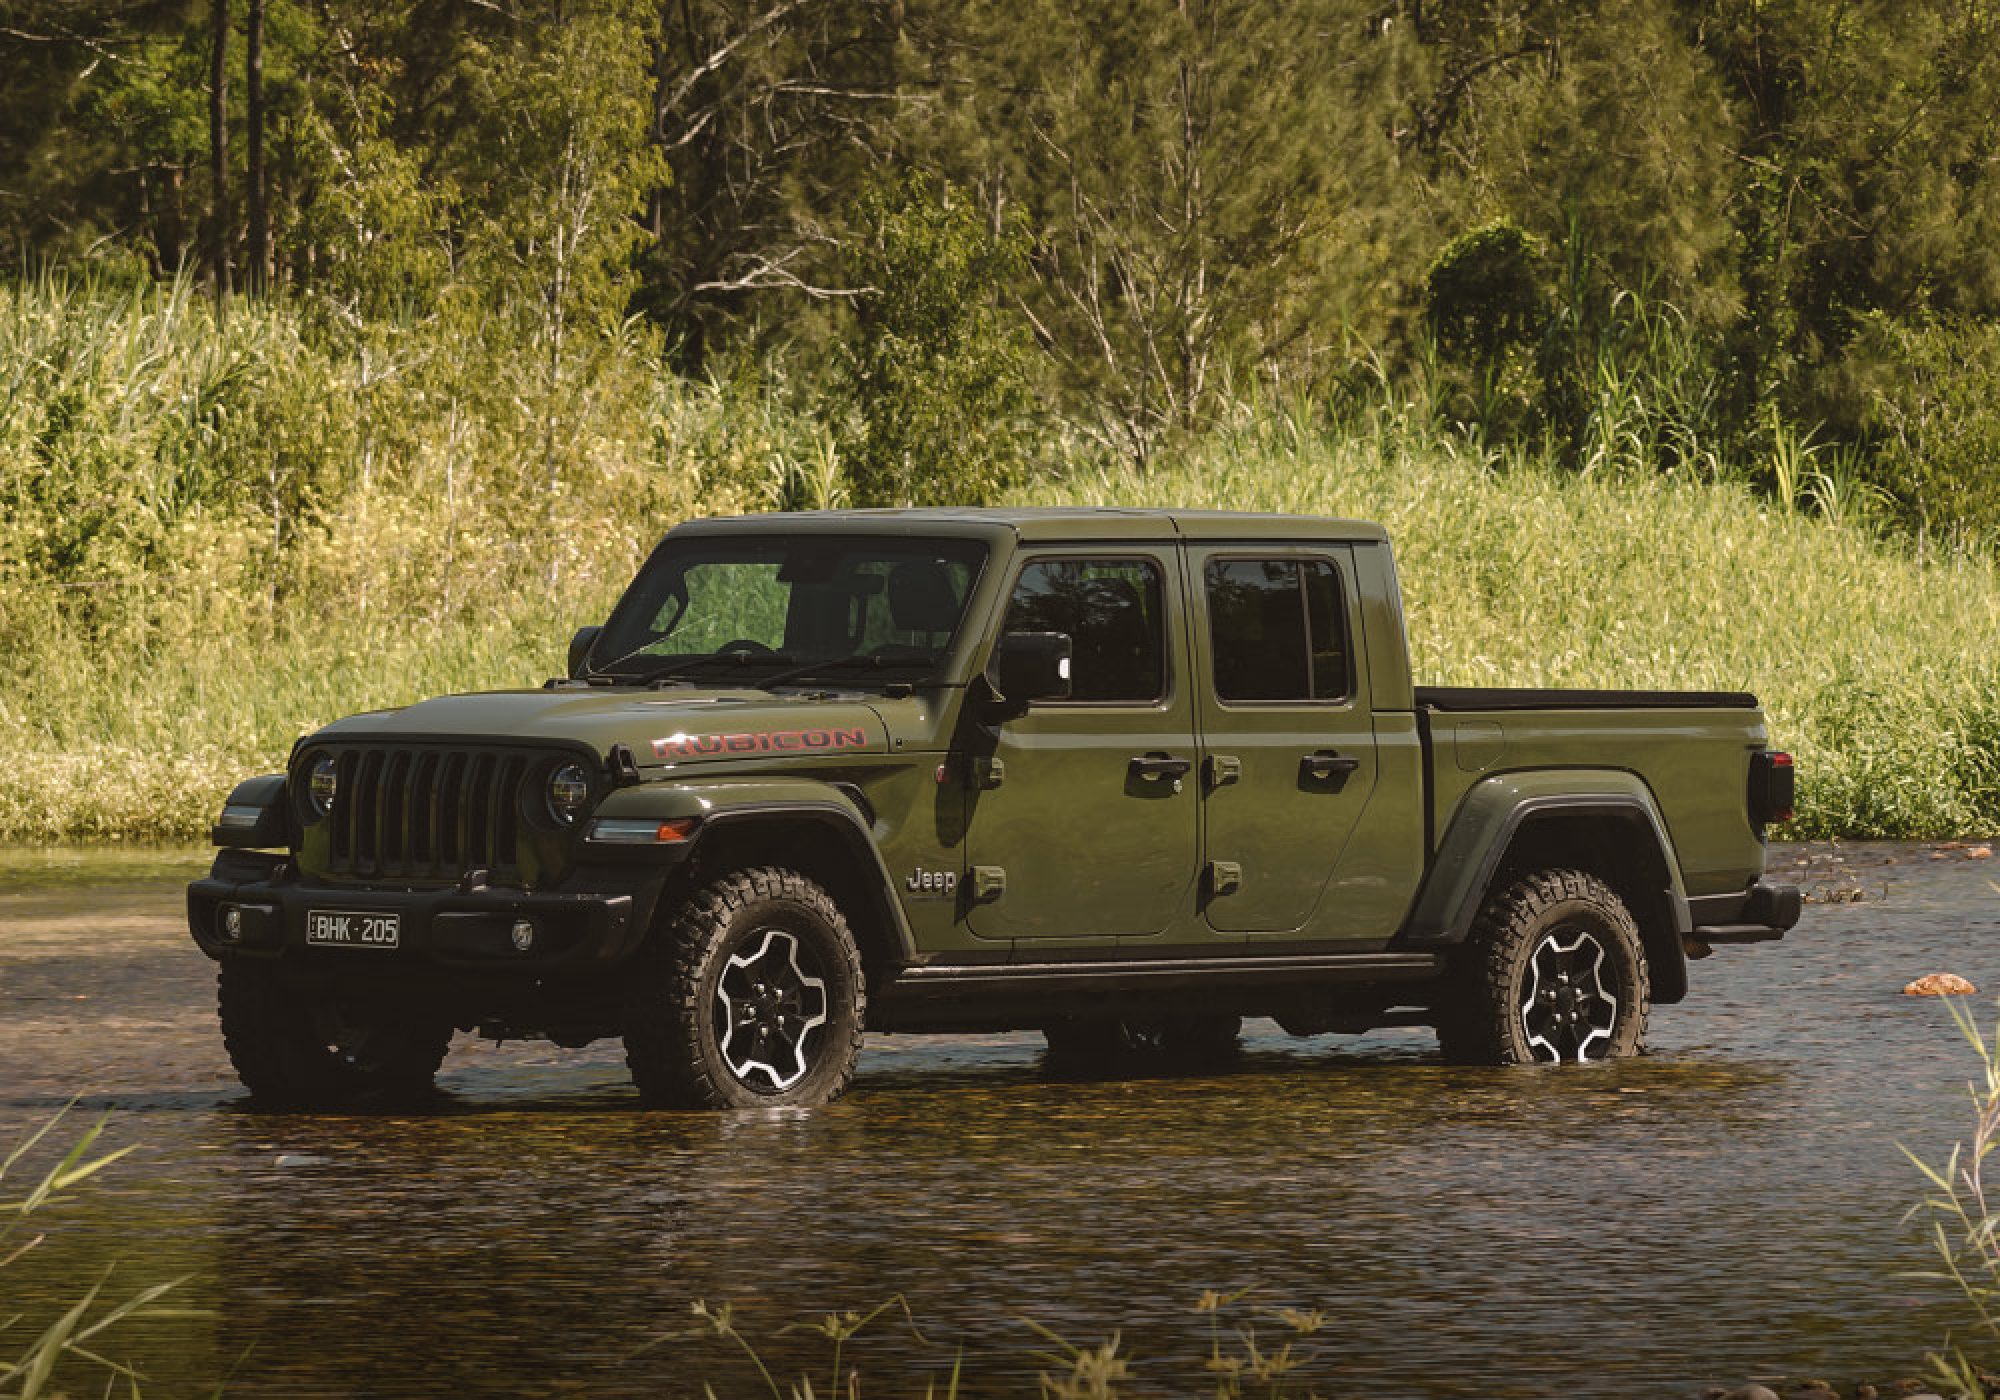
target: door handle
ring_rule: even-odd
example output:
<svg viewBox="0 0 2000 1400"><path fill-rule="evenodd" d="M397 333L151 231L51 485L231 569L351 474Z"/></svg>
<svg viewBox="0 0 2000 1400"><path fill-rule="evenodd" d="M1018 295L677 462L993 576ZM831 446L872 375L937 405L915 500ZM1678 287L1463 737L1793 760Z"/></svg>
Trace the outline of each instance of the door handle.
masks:
<svg viewBox="0 0 2000 1400"><path fill-rule="evenodd" d="M1150 753L1130 758L1128 768L1130 772L1141 779L1154 780L1164 777L1178 780L1185 777L1193 768L1192 760L1167 755Z"/></svg>
<svg viewBox="0 0 2000 1400"><path fill-rule="evenodd" d="M1342 755L1332 749L1322 749L1303 756L1301 760L1301 769L1306 776L1316 779L1325 779L1338 775L1344 777L1356 771L1361 765L1361 760L1355 757Z"/></svg>

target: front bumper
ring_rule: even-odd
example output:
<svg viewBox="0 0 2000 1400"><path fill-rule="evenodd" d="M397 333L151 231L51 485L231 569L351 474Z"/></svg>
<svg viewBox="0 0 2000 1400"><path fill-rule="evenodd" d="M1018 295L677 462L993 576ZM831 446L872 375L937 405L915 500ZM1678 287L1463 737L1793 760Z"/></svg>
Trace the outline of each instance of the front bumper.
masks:
<svg viewBox="0 0 2000 1400"><path fill-rule="evenodd" d="M1803 901L1799 887L1760 880L1743 893L1689 899L1693 922L1692 937L1708 944L1739 944L1779 940L1799 921Z"/></svg>
<svg viewBox="0 0 2000 1400"><path fill-rule="evenodd" d="M382 967L497 970L535 976L600 972L623 961L640 945L665 877L656 871L582 869L560 890L531 892L503 887L400 887L307 883L288 862L226 854L206 879L192 882L187 893L190 933L207 956L283 961L296 967L355 972ZM394 948L308 945L305 918L310 910L399 915L400 936ZM513 927L524 919L535 928L527 950L516 948ZM238 932L233 938L225 931L224 912L238 910Z"/></svg>

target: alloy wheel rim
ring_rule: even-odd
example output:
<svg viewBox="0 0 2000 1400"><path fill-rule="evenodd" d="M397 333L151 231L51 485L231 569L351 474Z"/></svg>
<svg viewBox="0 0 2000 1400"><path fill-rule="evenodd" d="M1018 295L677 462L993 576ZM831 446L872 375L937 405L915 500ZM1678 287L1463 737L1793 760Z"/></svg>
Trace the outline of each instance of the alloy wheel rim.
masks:
<svg viewBox="0 0 2000 1400"><path fill-rule="evenodd" d="M1593 933L1578 929L1558 929L1543 938L1530 956L1518 1012L1527 1045L1536 1059L1551 1062L1583 1062L1607 1055L1618 1023L1618 1002L1606 948Z"/></svg>
<svg viewBox="0 0 2000 1400"><path fill-rule="evenodd" d="M829 1020L830 1002L824 980L812 974L798 938L783 929L769 928L751 936L755 951L730 955L715 986L721 1027L720 1054L734 1077L748 1088L761 1093L780 1093L800 1082L812 1068L807 1046L815 1031Z"/></svg>

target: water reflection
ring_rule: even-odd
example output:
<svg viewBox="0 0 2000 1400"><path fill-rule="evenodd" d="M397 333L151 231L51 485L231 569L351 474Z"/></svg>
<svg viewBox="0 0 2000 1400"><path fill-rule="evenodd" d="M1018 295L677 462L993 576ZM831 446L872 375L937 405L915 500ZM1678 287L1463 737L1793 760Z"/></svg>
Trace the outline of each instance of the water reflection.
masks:
<svg viewBox="0 0 2000 1400"><path fill-rule="evenodd" d="M857 1350L872 1393L918 1393L962 1344L991 1390L1033 1377L1026 1315L1082 1342L1120 1330L1140 1358L1140 1379L1161 1393L1198 1391L1210 1320L1192 1307L1203 1290L1257 1285L1251 1302L1324 1308L1320 1389L1406 1396L1696 1393L1702 1383L1761 1373L1878 1375L1906 1370L1957 1316L1948 1299L1896 1276L1922 1264L1921 1244L1899 1218L1918 1185L1893 1143L1934 1151L1958 1134L1969 1062L1940 1007L1895 996L1910 975L1943 967L1983 983L2000 978L1983 867L1912 864L1895 848L1878 848L1907 872L1890 899L1817 910L1786 944L1722 955L1698 968L1694 1001L1656 1013L1650 1058L1564 1074L1443 1067L1422 1032L1297 1043L1261 1023L1231 1073L1077 1083L1044 1078L1035 1037L876 1038L851 1098L825 1111L686 1116L640 1112L613 1047L455 1046L436 1111L417 1117L245 1113L214 1038L207 968L181 945L170 884L0 894L0 980L0 1135L10 1136L80 1088L142 1152L97 1194L50 1219L60 1249L10 1281L30 1301L56 1299L112 1259L132 1282L184 1272L212 1320L162 1324L127 1341L168 1394L226 1375L235 1395L569 1392L671 1396L748 1383L722 1343L647 1340L688 1329L692 1299L732 1300L781 1362L819 1361L825 1345L781 1325L906 1293L936 1347L887 1322Z"/></svg>

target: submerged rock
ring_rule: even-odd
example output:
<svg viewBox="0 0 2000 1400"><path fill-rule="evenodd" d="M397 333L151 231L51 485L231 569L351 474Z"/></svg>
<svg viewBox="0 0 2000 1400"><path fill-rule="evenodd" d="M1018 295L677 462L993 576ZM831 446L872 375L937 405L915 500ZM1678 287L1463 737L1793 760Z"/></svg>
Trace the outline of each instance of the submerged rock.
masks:
<svg viewBox="0 0 2000 1400"><path fill-rule="evenodd" d="M1976 995L1977 988L1965 978L1949 973L1932 973L1914 980L1903 988L1903 994L1910 996Z"/></svg>

